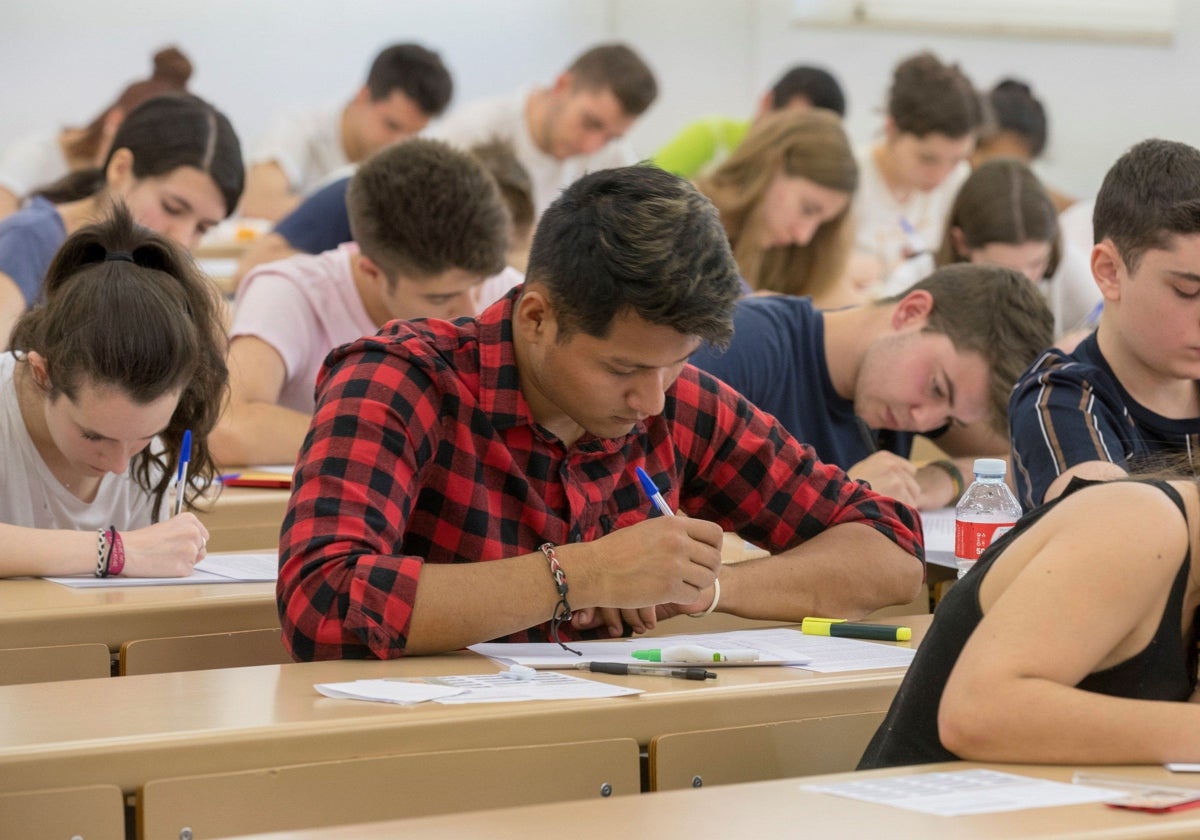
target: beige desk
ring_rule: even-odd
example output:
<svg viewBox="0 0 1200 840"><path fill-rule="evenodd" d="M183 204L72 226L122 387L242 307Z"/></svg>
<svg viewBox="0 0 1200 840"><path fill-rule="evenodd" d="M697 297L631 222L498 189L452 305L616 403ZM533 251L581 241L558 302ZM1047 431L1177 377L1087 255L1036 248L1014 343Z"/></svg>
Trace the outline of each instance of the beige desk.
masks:
<svg viewBox="0 0 1200 840"><path fill-rule="evenodd" d="M643 688L645 695L598 700L447 706L427 704L411 707L328 699L315 693L312 684L364 678L495 672L496 667L487 660L467 653L387 662L355 661L291 664L0 687L0 792L95 784L115 784L128 794L153 779L349 758L447 750L632 738L644 749L654 736L666 733L886 709L903 675L903 669L824 675L791 668L723 668L718 680L701 683L657 677L588 676ZM930 617L916 615L910 622L919 635Z"/></svg>
<svg viewBox="0 0 1200 840"><path fill-rule="evenodd" d="M278 548L280 530L290 495L290 490L282 489L248 488L231 487L224 489L216 500L205 510L197 511L197 516L209 530L209 551L240 551Z"/></svg>
<svg viewBox="0 0 1200 840"><path fill-rule="evenodd" d="M487 837L493 840L525 840L549 835L550 826L574 840L605 840L631 831L644 838L686 838L690 840L781 837L858 838L886 837L890 840L1008 840L1020 838L1194 838L1200 835L1200 808L1162 816L1115 810L1100 803L956 817L933 816L801 790L803 784L978 767L1068 782L1077 767L1062 767L952 763L850 774L839 774L597 800L584 800L333 828L255 835L255 840L365 840L369 838L454 838ZM1171 774L1159 767L1110 767L1104 773L1180 786L1200 786L1200 778Z"/></svg>
<svg viewBox="0 0 1200 840"><path fill-rule="evenodd" d="M75 589L40 579L0 579L0 648L40 647L101 642L115 653L125 641L143 638L211 633L279 626L274 583L246 583L91 589Z"/></svg>

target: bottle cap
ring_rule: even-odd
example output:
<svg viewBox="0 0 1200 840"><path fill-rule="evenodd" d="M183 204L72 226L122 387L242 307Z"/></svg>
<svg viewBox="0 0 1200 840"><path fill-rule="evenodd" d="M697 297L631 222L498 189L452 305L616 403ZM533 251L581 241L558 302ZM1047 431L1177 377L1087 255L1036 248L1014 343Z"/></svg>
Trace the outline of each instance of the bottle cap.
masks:
<svg viewBox="0 0 1200 840"><path fill-rule="evenodd" d="M978 475L993 476L1005 476L1007 469L1007 464L1005 460L993 458L979 458L974 461L973 468L974 473Z"/></svg>

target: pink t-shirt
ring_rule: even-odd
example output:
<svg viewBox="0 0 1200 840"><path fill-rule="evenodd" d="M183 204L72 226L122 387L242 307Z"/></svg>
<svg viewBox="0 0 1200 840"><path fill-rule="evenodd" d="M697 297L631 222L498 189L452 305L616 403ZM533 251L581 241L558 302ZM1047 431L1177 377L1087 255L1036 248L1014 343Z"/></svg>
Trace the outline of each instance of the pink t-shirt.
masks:
<svg viewBox="0 0 1200 840"><path fill-rule="evenodd" d="M351 269L351 258L359 251L355 243L345 243L336 249L315 255L300 255L257 267L248 274L240 285L235 300L235 311L230 337L253 335L271 346L280 354L286 369L286 377L278 403L284 407L311 414L315 407L314 393L317 374L326 355L336 347L376 332L378 328L368 316L355 285Z"/></svg>

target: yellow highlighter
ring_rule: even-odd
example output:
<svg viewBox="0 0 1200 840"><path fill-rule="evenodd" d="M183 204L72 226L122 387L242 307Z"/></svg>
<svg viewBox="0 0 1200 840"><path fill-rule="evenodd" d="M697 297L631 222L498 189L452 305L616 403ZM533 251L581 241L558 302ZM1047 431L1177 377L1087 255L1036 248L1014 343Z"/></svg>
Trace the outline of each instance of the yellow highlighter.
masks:
<svg viewBox="0 0 1200 840"><path fill-rule="evenodd" d="M802 633L809 635L834 636L889 641L910 641L912 634L911 628L904 626L871 624L848 621L844 619L805 617L802 622Z"/></svg>

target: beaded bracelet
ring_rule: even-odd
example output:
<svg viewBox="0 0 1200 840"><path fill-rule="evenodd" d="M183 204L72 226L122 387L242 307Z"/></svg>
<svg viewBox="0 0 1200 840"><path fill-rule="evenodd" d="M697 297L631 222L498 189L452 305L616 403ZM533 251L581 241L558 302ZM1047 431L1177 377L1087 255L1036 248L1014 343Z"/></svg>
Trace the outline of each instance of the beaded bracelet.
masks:
<svg viewBox="0 0 1200 840"><path fill-rule="evenodd" d="M110 576L118 576L122 573L125 563L125 555L122 541L119 533L114 525L110 525L108 533L110 546L107 573Z"/></svg>
<svg viewBox="0 0 1200 840"><path fill-rule="evenodd" d="M560 638L559 629L562 622L570 620L572 614L572 610L567 599L569 588L566 575L555 554L555 544L547 542L540 545L539 549L546 557L559 599L555 607L551 622L551 634L554 642L558 643L563 649L580 656L582 652L568 647Z"/></svg>
<svg viewBox="0 0 1200 840"><path fill-rule="evenodd" d="M108 563L109 559L107 540L107 533L105 529L98 529L97 560L95 576L99 578L107 577L109 573Z"/></svg>

